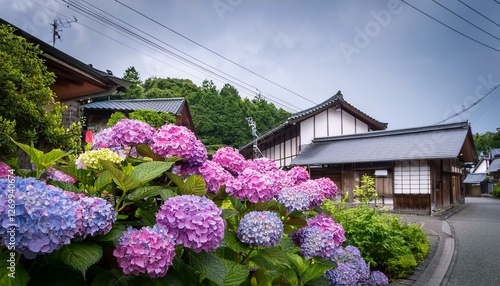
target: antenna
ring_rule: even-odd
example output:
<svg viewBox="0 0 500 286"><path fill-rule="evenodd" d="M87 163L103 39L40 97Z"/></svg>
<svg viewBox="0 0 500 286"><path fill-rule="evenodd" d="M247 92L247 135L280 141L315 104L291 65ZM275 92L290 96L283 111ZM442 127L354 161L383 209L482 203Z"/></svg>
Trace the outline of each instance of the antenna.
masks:
<svg viewBox="0 0 500 286"><path fill-rule="evenodd" d="M59 18L58 19L54 19L52 24L49 24L53 27L52 30L52 43L53 47L55 47L56 39L60 40L61 42L61 37L60 32L63 32L62 28L67 28L71 27L71 23L73 23L77 22L77 18L73 15L74 20L68 20L66 17L64 21Z"/></svg>
<svg viewBox="0 0 500 286"><path fill-rule="evenodd" d="M253 148L254 152L259 156L257 157L264 157L263 153L261 151L258 147L258 140L260 137L260 135L258 131L257 132L256 124L253 119L252 117L247 117L246 119L249 125L252 129L253 141Z"/></svg>

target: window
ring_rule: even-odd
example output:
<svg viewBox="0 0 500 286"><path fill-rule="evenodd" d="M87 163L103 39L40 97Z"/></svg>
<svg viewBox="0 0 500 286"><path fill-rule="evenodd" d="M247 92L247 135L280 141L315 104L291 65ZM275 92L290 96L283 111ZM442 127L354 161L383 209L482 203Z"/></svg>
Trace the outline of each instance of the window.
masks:
<svg viewBox="0 0 500 286"><path fill-rule="evenodd" d="M430 169L428 162L425 160L415 160L413 161L400 161L395 163L394 174L394 194L429 194L431 190Z"/></svg>

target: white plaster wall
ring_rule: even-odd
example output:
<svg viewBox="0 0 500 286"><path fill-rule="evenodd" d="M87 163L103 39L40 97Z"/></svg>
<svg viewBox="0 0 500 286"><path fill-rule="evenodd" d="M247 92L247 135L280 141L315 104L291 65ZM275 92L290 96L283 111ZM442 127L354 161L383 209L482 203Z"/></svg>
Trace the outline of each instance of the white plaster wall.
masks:
<svg viewBox="0 0 500 286"><path fill-rule="evenodd" d="M314 132L315 137L324 137L328 136L328 111L326 110L316 115L315 118L314 122L315 134Z"/></svg>
<svg viewBox="0 0 500 286"><path fill-rule="evenodd" d="M312 117L308 119L301 122L300 123L300 133L301 143L300 141L301 146L310 144L312 141L314 137L314 117Z"/></svg>
<svg viewBox="0 0 500 286"><path fill-rule="evenodd" d="M328 118L329 122L328 127L328 136L337 136L342 134L342 119L341 115L342 111L340 109L336 110L332 108L328 109Z"/></svg>
<svg viewBox="0 0 500 286"><path fill-rule="evenodd" d="M361 121L357 119L356 118L355 127L355 132L358 133L364 133L369 131L368 125Z"/></svg>
<svg viewBox="0 0 500 286"><path fill-rule="evenodd" d="M353 116L348 113L344 111L342 111L342 135L345 135L352 134L356 133L355 124L355 120L356 120Z"/></svg>

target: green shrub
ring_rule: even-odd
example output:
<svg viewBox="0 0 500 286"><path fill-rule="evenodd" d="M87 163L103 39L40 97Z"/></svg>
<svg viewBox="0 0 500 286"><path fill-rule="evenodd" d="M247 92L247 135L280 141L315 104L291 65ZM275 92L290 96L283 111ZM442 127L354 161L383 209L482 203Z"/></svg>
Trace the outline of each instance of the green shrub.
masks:
<svg viewBox="0 0 500 286"><path fill-rule="evenodd" d="M376 208L370 207L366 204L362 204L358 207L350 207L345 204L331 201L325 203L325 207L333 217L337 221L344 227L346 238L345 245L353 245L359 248L364 258L373 270L379 270L386 273L391 280L407 277L411 273L418 263L424 259L429 249L429 243L426 235L418 224L411 224L401 221L399 217L395 215L389 214Z"/></svg>
<svg viewBox="0 0 500 286"><path fill-rule="evenodd" d="M492 194L494 195L492 196L499 197L500 197L500 185L494 185Z"/></svg>

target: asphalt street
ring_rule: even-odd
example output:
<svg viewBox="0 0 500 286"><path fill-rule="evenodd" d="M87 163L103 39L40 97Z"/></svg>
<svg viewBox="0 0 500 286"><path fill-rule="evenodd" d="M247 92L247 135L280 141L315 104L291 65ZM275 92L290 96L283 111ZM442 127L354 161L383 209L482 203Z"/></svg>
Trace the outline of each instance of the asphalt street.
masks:
<svg viewBox="0 0 500 286"><path fill-rule="evenodd" d="M478 198L466 198L464 207L460 211L449 217L446 220L450 226L455 238L455 248L453 258L446 274L441 284L443 286L487 286L500 285L500 199L485 197Z"/></svg>

